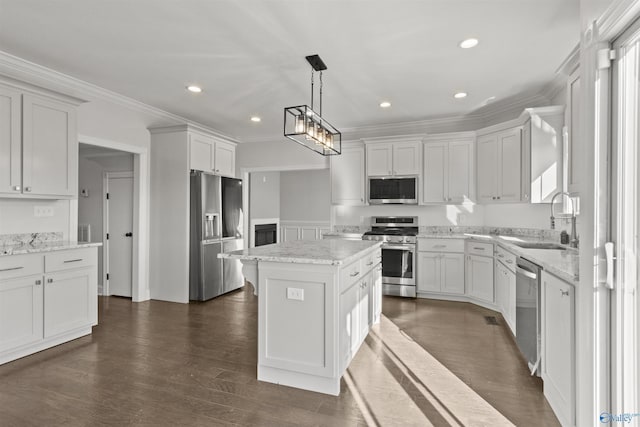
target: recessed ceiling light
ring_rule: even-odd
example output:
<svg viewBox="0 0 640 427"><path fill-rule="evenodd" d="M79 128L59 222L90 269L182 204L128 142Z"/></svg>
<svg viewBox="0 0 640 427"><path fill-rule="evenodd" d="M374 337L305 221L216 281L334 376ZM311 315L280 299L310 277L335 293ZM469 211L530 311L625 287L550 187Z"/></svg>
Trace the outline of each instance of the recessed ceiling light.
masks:
<svg viewBox="0 0 640 427"><path fill-rule="evenodd" d="M467 95L467 93L463 92L458 92L454 94L454 98L459 99L465 98Z"/></svg>
<svg viewBox="0 0 640 427"><path fill-rule="evenodd" d="M202 92L202 88L198 86L194 85L189 85L188 87L187 85L187 90L193 93L200 93Z"/></svg>
<svg viewBox="0 0 640 427"><path fill-rule="evenodd" d="M478 39L473 38L469 38L460 42L459 47L466 49L472 48L478 45L479 42Z"/></svg>
<svg viewBox="0 0 640 427"><path fill-rule="evenodd" d="M385 102L382 102L378 105L382 108L387 108L391 107L391 103L387 101L383 101Z"/></svg>
<svg viewBox="0 0 640 427"><path fill-rule="evenodd" d="M257 116L253 116L249 119L253 122L261 122L261 118Z"/></svg>

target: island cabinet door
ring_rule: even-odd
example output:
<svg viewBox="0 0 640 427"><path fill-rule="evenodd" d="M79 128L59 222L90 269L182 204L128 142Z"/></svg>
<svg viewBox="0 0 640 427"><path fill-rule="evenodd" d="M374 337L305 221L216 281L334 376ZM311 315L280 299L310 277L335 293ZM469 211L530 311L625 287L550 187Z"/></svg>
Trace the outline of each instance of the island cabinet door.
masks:
<svg viewBox="0 0 640 427"><path fill-rule="evenodd" d="M358 349L360 332L359 325L360 316L359 313L359 304L361 281L355 281L349 288L342 292L340 299L340 337L339 341L340 351L340 366L342 372L348 365L350 360Z"/></svg>
<svg viewBox="0 0 640 427"><path fill-rule="evenodd" d="M359 343L363 341L368 334L370 323L371 325L371 315L372 285L373 275L370 273L363 278L362 282L359 286L360 295L359 296L359 336Z"/></svg>

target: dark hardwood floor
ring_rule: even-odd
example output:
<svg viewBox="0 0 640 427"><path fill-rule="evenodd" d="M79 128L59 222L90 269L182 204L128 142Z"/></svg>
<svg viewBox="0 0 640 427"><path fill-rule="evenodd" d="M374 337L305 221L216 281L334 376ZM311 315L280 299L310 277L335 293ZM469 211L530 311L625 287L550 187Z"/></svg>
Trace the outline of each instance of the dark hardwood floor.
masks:
<svg viewBox="0 0 640 427"><path fill-rule="evenodd" d="M91 335L7 364L0 366L0 426L107 425L257 425L262 426L339 425L483 425L554 426L557 421L542 394L541 380L529 376L511 336L498 315L499 326L487 325L483 316L497 314L470 304L384 297L383 320L369 335L342 381L341 396L334 397L256 381L257 341L257 298L246 288L205 303L184 305L155 301L133 304L127 298L101 297L99 303L99 324Z"/></svg>

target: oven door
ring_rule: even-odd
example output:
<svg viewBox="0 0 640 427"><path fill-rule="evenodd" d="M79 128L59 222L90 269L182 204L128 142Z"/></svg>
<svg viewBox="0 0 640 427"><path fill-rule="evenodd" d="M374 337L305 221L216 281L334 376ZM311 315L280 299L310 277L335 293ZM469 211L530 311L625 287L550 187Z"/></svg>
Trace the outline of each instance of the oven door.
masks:
<svg viewBox="0 0 640 427"><path fill-rule="evenodd" d="M384 284L407 285L415 285L415 245L383 244L382 249L382 280Z"/></svg>
<svg viewBox="0 0 640 427"><path fill-rule="evenodd" d="M417 204L418 184L418 178L414 176L409 177L369 177L369 204Z"/></svg>

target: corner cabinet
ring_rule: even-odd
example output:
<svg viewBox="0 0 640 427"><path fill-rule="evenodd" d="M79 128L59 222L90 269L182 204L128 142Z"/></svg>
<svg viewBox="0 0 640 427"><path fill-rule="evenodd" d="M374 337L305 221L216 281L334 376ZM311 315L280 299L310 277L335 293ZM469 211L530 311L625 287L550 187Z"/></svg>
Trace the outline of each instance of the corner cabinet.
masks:
<svg viewBox="0 0 640 427"><path fill-rule="evenodd" d="M195 132L189 132L189 159L190 169L212 173L220 175L234 177L235 175L235 146L234 144L219 140L211 136Z"/></svg>
<svg viewBox="0 0 640 427"><path fill-rule="evenodd" d="M341 156L331 156L330 161L331 196L332 204L349 205L365 205L366 196L365 195L365 150L364 146L345 147L343 146Z"/></svg>
<svg viewBox="0 0 640 427"><path fill-rule="evenodd" d="M395 176L420 175L421 171L421 148L422 144L421 140L412 139L407 141L402 140L382 142L365 141L366 147L366 172L367 176Z"/></svg>
<svg viewBox="0 0 640 427"><path fill-rule="evenodd" d="M0 167L0 197L46 198L63 199L77 197L78 163L78 148L76 107L82 101L69 97L37 94L6 86L0 85Z"/></svg>
<svg viewBox="0 0 640 427"><path fill-rule="evenodd" d="M432 139L425 143L423 149L423 186L422 203L461 203L467 200L475 200L475 170L474 137L469 137L450 140Z"/></svg>
<svg viewBox="0 0 640 427"><path fill-rule="evenodd" d="M542 370L543 388L544 394L559 420L561 425L575 426L575 290L573 286L543 271L542 276L541 302Z"/></svg>
<svg viewBox="0 0 640 427"><path fill-rule="evenodd" d="M34 254L14 255L0 257L0 364L46 349L91 333L92 327L97 324L97 247L90 247Z"/></svg>

